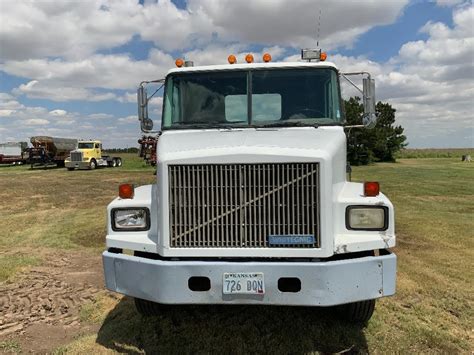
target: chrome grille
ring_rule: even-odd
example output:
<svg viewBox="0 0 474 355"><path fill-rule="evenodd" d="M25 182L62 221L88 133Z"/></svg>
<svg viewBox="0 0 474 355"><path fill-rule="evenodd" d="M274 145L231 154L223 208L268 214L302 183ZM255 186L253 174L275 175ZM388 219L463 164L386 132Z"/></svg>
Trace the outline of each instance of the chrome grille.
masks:
<svg viewBox="0 0 474 355"><path fill-rule="evenodd" d="M314 236L314 243L309 244L271 245L273 247L316 248L320 246L319 225L319 168L317 163L279 163L275 164L226 164L204 165L169 165L170 246L175 248L184 247L202 248L207 247L250 247L265 248L270 247L269 236Z"/></svg>
<svg viewBox="0 0 474 355"><path fill-rule="evenodd" d="M71 152L71 161L79 162L82 161L82 152Z"/></svg>

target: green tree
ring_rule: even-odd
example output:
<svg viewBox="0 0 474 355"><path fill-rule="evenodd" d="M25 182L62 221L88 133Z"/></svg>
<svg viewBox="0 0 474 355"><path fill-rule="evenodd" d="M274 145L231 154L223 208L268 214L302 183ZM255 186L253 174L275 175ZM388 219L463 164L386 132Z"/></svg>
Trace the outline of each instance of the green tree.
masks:
<svg viewBox="0 0 474 355"><path fill-rule="evenodd" d="M399 125L394 127L396 110L389 103L378 102L376 106L376 110L378 117L377 123L374 129L352 128L347 131L347 153L348 161L353 165L365 165L375 161L383 161L381 162L395 161L395 153L406 146L406 136L403 135L404 129ZM345 102L346 117L348 125L362 125L363 107L359 97L353 97Z"/></svg>

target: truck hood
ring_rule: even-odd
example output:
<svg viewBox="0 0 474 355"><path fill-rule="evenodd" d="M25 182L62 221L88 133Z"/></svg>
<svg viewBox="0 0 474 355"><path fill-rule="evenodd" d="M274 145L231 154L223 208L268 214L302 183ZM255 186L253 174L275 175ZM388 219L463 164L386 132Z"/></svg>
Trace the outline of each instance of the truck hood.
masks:
<svg viewBox="0 0 474 355"><path fill-rule="evenodd" d="M243 162L247 163L273 161L310 161L316 158L332 160L336 155L341 155L345 166L346 138L342 127L338 126L316 128L310 127L275 128L259 129L252 128L225 130L192 130L166 131L159 137L157 149L158 164L189 163L222 163Z"/></svg>

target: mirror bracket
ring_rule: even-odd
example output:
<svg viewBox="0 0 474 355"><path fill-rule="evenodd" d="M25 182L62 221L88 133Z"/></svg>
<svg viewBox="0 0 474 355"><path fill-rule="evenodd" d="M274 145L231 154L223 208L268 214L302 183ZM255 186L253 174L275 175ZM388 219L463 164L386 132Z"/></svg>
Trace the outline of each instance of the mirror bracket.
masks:
<svg viewBox="0 0 474 355"><path fill-rule="evenodd" d="M364 115L362 119L363 126L370 129L375 127L377 120L377 116L375 106L375 81L371 77L370 73L366 72L351 72L347 73L341 73L341 76L345 79L361 93L363 97ZM353 75L360 75L367 76L363 78L363 88L362 90L352 81L347 77Z"/></svg>

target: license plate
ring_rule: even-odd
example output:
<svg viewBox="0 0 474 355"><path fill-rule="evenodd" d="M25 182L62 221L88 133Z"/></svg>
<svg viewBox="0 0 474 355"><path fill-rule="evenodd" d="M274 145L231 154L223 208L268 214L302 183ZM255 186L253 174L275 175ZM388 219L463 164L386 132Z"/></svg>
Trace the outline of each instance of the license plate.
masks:
<svg viewBox="0 0 474 355"><path fill-rule="evenodd" d="M264 273L223 273L223 294L255 294L262 295L265 293L264 280Z"/></svg>

